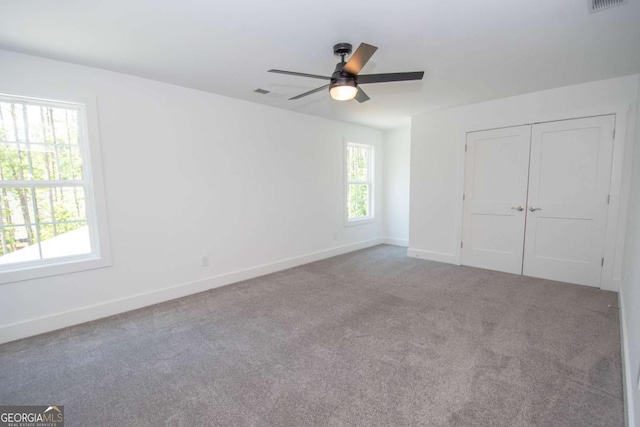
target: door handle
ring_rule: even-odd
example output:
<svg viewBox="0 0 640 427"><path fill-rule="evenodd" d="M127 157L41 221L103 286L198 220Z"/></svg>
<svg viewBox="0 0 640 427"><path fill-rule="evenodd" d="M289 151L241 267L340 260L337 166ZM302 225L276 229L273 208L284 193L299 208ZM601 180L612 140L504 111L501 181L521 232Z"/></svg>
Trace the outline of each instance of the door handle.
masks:
<svg viewBox="0 0 640 427"><path fill-rule="evenodd" d="M530 206L532 207L529 207L529 211L532 212L539 210L540 210L542 209L534 206Z"/></svg>
<svg viewBox="0 0 640 427"><path fill-rule="evenodd" d="M525 209L521 206L515 206L510 208L513 210L522 211Z"/></svg>

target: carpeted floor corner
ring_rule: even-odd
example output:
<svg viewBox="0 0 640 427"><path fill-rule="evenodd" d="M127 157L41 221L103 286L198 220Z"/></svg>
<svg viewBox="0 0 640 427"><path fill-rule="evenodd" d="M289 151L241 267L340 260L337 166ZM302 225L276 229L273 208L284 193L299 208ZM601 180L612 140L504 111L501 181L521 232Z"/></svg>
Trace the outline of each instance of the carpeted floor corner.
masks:
<svg viewBox="0 0 640 427"><path fill-rule="evenodd" d="M66 426L191 426L210 425L237 426L409 426L624 426L618 312L607 305L617 303L616 294L586 287L407 258L405 248L382 245L116 316L0 346L0 404L65 404Z"/></svg>

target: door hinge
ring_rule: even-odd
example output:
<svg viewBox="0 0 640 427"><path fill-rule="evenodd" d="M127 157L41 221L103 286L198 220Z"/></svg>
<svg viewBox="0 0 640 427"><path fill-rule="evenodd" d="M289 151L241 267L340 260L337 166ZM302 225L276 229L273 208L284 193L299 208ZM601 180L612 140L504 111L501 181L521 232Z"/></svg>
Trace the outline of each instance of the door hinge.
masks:
<svg viewBox="0 0 640 427"><path fill-rule="evenodd" d="M616 134L616 130L614 127L613 134L613 138L615 139Z"/></svg>
<svg viewBox="0 0 640 427"><path fill-rule="evenodd" d="M467 152L468 147L466 143L465 146L465 152Z"/></svg>
<svg viewBox="0 0 640 427"><path fill-rule="evenodd" d="M611 199L610 195L610 193L607 198L607 204L610 204L610 197Z"/></svg>
<svg viewBox="0 0 640 427"><path fill-rule="evenodd" d="M461 240L461 246L459 247L463 248L463 243Z"/></svg>
<svg viewBox="0 0 640 427"><path fill-rule="evenodd" d="M465 193L463 193L462 201L463 200L464 202L465 198Z"/></svg>
<svg viewBox="0 0 640 427"><path fill-rule="evenodd" d="M601 266L604 266L604 256L601 260Z"/></svg>

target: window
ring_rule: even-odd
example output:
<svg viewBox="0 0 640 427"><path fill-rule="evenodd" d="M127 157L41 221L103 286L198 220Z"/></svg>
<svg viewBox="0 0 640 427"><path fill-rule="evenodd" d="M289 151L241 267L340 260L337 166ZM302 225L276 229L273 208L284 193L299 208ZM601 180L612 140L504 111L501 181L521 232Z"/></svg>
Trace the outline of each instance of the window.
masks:
<svg viewBox="0 0 640 427"><path fill-rule="evenodd" d="M373 167L374 147L369 145L347 143L346 152L347 170L347 174L346 178L347 182L347 222L353 223L368 220L372 220L374 216L373 207Z"/></svg>
<svg viewBox="0 0 640 427"><path fill-rule="evenodd" d="M74 271L98 266L87 265L83 268L45 269L57 265L100 259L105 246L100 246L98 240L97 219L91 175L85 105L10 96L0 94L0 279L0 283ZM35 274L29 274L28 270L41 270Z"/></svg>

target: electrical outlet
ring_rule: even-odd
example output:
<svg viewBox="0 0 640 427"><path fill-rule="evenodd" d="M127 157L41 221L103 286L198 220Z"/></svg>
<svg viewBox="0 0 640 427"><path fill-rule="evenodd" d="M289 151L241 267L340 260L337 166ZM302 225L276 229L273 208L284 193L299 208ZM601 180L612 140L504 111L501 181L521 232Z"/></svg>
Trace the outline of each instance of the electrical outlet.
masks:
<svg viewBox="0 0 640 427"><path fill-rule="evenodd" d="M209 257L207 256L202 256L201 261L201 265L204 267L209 265Z"/></svg>

